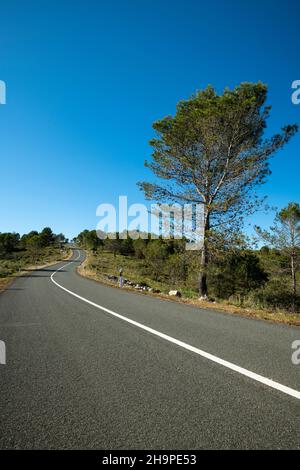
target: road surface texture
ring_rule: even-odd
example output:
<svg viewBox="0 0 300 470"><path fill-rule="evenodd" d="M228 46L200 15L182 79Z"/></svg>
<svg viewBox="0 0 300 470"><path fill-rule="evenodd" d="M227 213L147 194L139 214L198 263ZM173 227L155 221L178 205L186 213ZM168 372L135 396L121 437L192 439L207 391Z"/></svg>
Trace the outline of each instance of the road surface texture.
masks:
<svg viewBox="0 0 300 470"><path fill-rule="evenodd" d="M85 256L83 252L74 249L72 262L62 262L55 266L35 271L17 279L0 296L0 339L6 342L7 364L0 366L1 393L0 398L0 449L219 449L300 448L300 366L291 364L292 342L300 338L300 329L197 308L105 286L79 276L75 269ZM260 374L262 381L251 378L251 373ZM269 383L268 378L279 384L278 388ZM237 370L230 369L230 364L238 365ZM131 324L121 317L137 322ZM250 371L248 376L243 373L244 369ZM142 327L154 329L154 333ZM189 345L190 350L179 342Z"/></svg>

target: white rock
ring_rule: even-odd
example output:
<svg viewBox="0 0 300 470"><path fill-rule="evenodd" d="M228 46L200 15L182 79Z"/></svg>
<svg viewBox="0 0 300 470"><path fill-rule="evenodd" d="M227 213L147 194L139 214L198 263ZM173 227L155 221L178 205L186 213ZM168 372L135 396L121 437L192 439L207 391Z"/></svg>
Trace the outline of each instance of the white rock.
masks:
<svg viewBox="0 0 300 470"><path fill-rule="evenodd" d="M169 293L170 296L176 296L181 297L181 295L180 291L176 290L170 290Z"/></svg>

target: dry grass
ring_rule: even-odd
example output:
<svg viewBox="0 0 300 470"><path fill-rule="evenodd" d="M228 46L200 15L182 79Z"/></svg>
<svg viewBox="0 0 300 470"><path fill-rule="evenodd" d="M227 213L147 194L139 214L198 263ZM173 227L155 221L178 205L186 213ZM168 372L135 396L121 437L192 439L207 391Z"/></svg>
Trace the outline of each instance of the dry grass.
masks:
<svg viewBox="0 0 300 470"><path fill-rule="evenodd" d="M9 278L7 277L5 278L0 278L0 292L2 291L12 282L13 278L9 277Z"/></svg>
<svg viewBox="0 0 300 470"><path fill-rule="evenodd" d="M173 302L177 302L203 309L207 309L222 313L227 313L255 319L270 321L278 323L282 323L287 325L300 326L300 315L279 311L270 311L259 309L242 308L225 302L217 302L203 301L197 298L193 298L182 296L181 298L175 297L170 297L165 293L158 294L145 291L136 291L133 287L124 286L123 289L142 295L149 295ZM88 253L86 260L77 268L77 272L83 276L98 282L116 288L120 288L117 284L105 278L107 274L117 274L120 263L120 259L112 257L115 261L112 263L107 263L108 259L111 261L110 255L106 259L101 262L99 266L99 258L97 258L97 265L95 262L96 258ZM131 269L127 269L130 265L126 267L126 277L135 282L142 281L134 270L131 277L130 273ZM143 277L143 282L147 282L152 287L161 289L161 284L152 282L154 281ZM137 263L133 259L132 263ZM169 289L165 287L165 292Z"/></svg>

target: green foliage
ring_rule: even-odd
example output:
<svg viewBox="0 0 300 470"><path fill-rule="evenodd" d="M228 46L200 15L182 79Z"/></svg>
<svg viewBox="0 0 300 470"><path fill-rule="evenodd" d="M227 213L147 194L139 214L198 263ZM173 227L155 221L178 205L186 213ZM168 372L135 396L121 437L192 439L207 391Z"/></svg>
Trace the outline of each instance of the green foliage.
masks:
<svg viewBox="0 0 300 470"><path fill-rule="evenodd" d="M89 230L84 230L77 236L76 240L79 245L83 248L92 249L90 250L96 251L99 247L103 246L103 241L99 238L98 238L96 230L88 231Z"/></svg>
<svg viewBox="0 0 300 470"><path fill-rule="evenodd" d="M55 237L50 227L45 227L41 232L39 235L41 246L48 246L55 242Z"/></svg>
<svg viewBox="0 0 300 470"><path fill-rule="evenodd" d="M188 275L188 260L185 254L179 253L175 253L170 255L166 263L166 272L169 279L176 287L179 285L185 285Z"/></svg>
<svg viewBox="0 0 300 470"><path fill-rule="evenodd" d="M32 231L20 237L20 235L15 233L0 233L0 277L10 276L29 265L39 262L47 262L57 257L63 244L66 240L63 234L55 235L49 227L45 227L40 233L36 231Z"/></svg>
<svg viewBox="0 0 300 470"><path fill-rule="evenodd" d="M270 231L262 230L260 227L256 226L256 231L260 238L264 240L269 246L283 250L289 253L294 251L295 247L300 247L300 204L293 202L290 203L278 213L277 213L274 221L274 225L270 228Z"/></svg>
<svg viewBox="0 0 300 470"><path fill-rule="evenodd" d="M278 213L275 218L274 224L270 229L270 231L264 230L257 226L256 229L258 236L272 248L280 251L282 264L284 269L290 272L291 283L294 297L297 295L297 273L299 270L300 264L299 260L300 248L300 204L293 202L290 203Z"/></svg>
<svg viewBox="0 0 300 470"><path fill-rule="evenodd" d="M150 141L153 148L152 161L145 164L162 180L161 184L138 183L145 192L147 197L167 201L171 200L182 202L191 201L205 204L208 211L212 214L211 223L215 214L224 215L230 213L231 215L252 206L250 193L258 184L262 184L269 173L268 161L271 154L282 147L297 131L297 125L285 126L281 132L266 140L262 140L270 110L270 106L265 106L267 95L267 86L259 83L243 83L232 90L227 89L219 96L211 86L193 95L190 99L178 102L177 111L174 117L168 116L152 125L158 136ZM167 183L163 184L164 179Z"/></svg>
<svg viewBox="0 0 300 470"><path fill-rule="evenodd" d="M130 238L125 238L120 245L120 252L121 254L126 256L131 255L133 255L134 251L134 249L133 240Z"/></svg>
<svg viewBox="0 0 300 470"><path fill-rule="evenodd" d="M164 270L165 262L168 257L168 248L167 244L160 239L156 240L153 240L148 243L144 253L147 264L152 274L154 279L157 280L163 276Z"/></svg>
<svg viewBox="0 0 300 470"><path fill-rule="evenodd" d="M292 292L287 286L286 278L271 278L269 282L262 288L250 293L252 294L249 297L250 305L254 305L259 308L270 309L274 311L279 310L283 310L289 312L300 312L300 295L293 296Z"/></svg>
<svg viewBox="0 0 300 470"><path fill-rule="evenodd" d="M144 259L145 257L145 252L147 244L147 240L146 240L139 238L135 240L133 240L133 245L135 257L138 259Z"/></svg>
<svg viewBox="0 0 300 470"><path fill-rule="evenodd" d="M115 257L117 254L121 254L122 248L122 240L119 239L118 235L117 233L117 237L115 239L113 238L108 238L103 241L103 245L105 250L111 251L114 255Z"/></svg>
<svg viewBox="0 0 300 470"><path fill-rule="evenodd" d="M19 244L20 239L20 235L17 233L0 233L0 256L4 256L9 254L16 250Z"/></svg>
<svg viewBox="0 0 300 470"><path fill-rule="evenodd" d="M268 281L268 275L261 266L259 257L251 251L229 252L216 269L213 266L210 273L210 279L213 291L218 298L228 299L233 296L238 296L241 303L249 292L263 286Z"/></svg>
<svg viewBox="0 0 300 470"><path fill-rule="evenodd" d="M267 243L259 249L253 249L245 235L240 231L225 231L220 228L210 229L208 246L210 254L210 261L207 272L208 281L210 286L210 296L220 300L241 305L275 310L282 309L293 312L300 311L300 296L294 291L289 281L291 274L290 260L292 254L295 268L294 274L296 282L298 274L296 261L300 258L300 205L291 202L287 207L282 209L276 217L274 227L268 232L257 229ZM176 288L192 298L197 292L201 253L197 251L186 251L185 240L156 238L148 233L146 238L133 239L127 234L114 234L114 238L109 238L99 241L95 231L85 230L78 235L77 241L94 252L93 262L90 267L99 274L104 273L117 275L121 265L124 269L124 276L135 282L144 283L166 292L171 288ZM31 233L30 237L34 240L38 233ZM97 250L92 249L96 244Z"/></svg>

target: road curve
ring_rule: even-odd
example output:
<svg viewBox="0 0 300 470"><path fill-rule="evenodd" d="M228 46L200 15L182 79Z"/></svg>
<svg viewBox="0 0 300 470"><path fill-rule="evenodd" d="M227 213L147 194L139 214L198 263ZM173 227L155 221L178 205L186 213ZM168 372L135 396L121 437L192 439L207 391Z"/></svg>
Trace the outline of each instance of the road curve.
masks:
<svg viewBox="0 0 300 470"><path fill-rule="evenodd" d="M0 296L0 339L6 343L7 365L0 365L0 449L221 449L300 448L300 366L291 364L292 342L300 338L300 329L192 307L104 286L79 276L75 269L85 256L83 252L75 249L71 262L62 262L53 267L38 270L16 280ZM262 377L263 381L256 381L255 376Z"/></svg>

